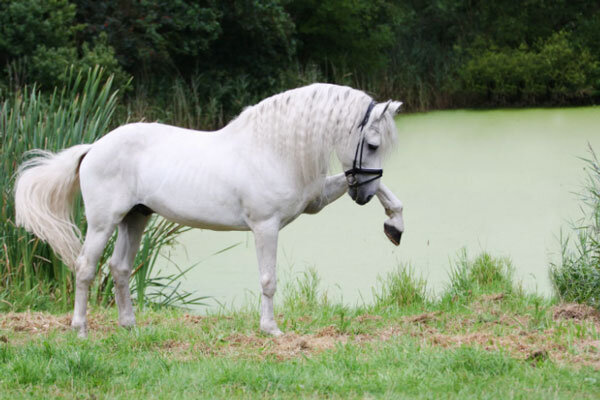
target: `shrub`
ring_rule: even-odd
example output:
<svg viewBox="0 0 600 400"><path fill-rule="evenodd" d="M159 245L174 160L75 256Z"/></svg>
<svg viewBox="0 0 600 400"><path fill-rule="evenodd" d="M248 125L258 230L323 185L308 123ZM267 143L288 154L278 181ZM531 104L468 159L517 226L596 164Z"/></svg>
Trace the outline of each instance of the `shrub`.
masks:
<svg viewBox="0 0 600 400"><path fill-rule="evenodd" d="M511 104L542 103L565 104L569 101L593 94L599 88L594 88L594 78L600 71L600 65L587 49L576 46L567 32L561 31L532 47L524 43L516 48L498 48L489 44L478 44L487 48L483 50L476 46L469 50L472 54L464 66L459 69L461 91L472 100L489 104Z"/></svg>
<svg viewBox="0 0 600 400"><path fill-rule="evenodd" d="M590 146L591 158L586 160L588 175L587 183L581 195L583 217L573 225L574 237L561 235L561 256L559 261L550 265L550 278L556 294L562 301L584 303L600 309L600 164L596 155Z"/></svg>
<svg viewBox="0 0 600 400"><path fill-rule="evenodd" d="M86 26L75 22L76 6L65 0L18 0L6 0L0 2L0 68L5 68L10 80L15 77L11 73L17 63L20 67L18 82L9 82L10 86L21 87L28 83L35 83L49 92L56 86L63 86L69 83L69 67L84 71L96 65L101 65L107 73L115 75L115 84L122 88L129 78L119 65L113 48L108 45L106 35L101 35L88 42L78 43L76 39Z"/></svg>

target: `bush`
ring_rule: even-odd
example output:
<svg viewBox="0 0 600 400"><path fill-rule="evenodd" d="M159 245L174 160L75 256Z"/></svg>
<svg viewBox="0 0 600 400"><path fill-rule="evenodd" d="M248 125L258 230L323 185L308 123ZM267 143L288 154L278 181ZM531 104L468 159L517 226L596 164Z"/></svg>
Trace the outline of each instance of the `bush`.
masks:
<svg viewBox="0 0 600 400"><path fill-rule="evenodd" d="M532 47L523 43L517 48L498 48L492 45L483 44L487 49L473 48L469 50L472 54L470 59L458 72L461 81L459 91L473 102L489 104L524 104L539 103L565 104L570 101L592 95L599 88L594 86L595 78L600 72L600 65L587 49L577 47L567 32L561 31Z"/></svg>
<svg viewBox="0 0 600 400"><path fill-rule="evenodd" d="M75 23L76 7L65 0L29 0L21 1L9 0L0 2L0 68L4 68L10 88L21 88L26 84L36 83L38 87L50 91L55 87L61 87L69 83L71 65L78 71L85 71L97 65L102 66L106 73L115 75L115 84L122 88L130 78L120 67L116 58L114 49L108 45L106 35L101 35L90 42L79 45L76 40L76 36L81 33L85 25Z"/></svg>
<svg viewBox="0 0 600 400"><path fill-rule="evenodd" d="M108 41L116 50L120 64L132 74L153 73L159 76L168 71L182 68L186 69L194 66L194 57L204 55L209 46L221 32L218 20L220 13L210 2L192 2L184 0L158 1L152 0L132 1L112 0L97 1L93 0L73 0L77 5L77 20L85 27L81 33L86 41L93 42L99 35L106 34Z"/></svg>
<svg viewBox="0 0 600 400"><path fill-rule="evenodd" d="M389 52L394 42L393 24L396 13L392 2L385 1L357 0L350 2L343 0L302 0L286 3L286 9L295 23L299 46L299 59L305 65L309 63L317 63L327 72L328 78L338 81L346 75L358 74L365 77L388 67Z"/></svg>
<svg viewBox="0 0 600 400"><path fill-rule="evenodd" d="M586 303L600 310L600 164L594 151L590 148L591 158L586 160L588 175L588 181L581 198L583 205L583 217L573 225L575 239L571 236L561 236L561 257L558 263L552 263L550 267L550 278L557 296L563 301L569 302Z"/></svg>

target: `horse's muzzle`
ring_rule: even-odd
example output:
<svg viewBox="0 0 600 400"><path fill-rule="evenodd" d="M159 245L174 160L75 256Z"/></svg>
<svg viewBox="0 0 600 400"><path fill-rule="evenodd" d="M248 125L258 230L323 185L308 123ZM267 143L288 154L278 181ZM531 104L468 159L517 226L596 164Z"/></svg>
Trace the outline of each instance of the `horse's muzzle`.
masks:
<svg viewBox="0 0 600 400"><path fill-rule="evenodd" d="M352 200L359 205L364 205L368 203L374 196L374 194L370 194L367 192L356 187L351 187L348 189L348 193Z"/></svg>
<svg viewBox="0 0 600 400"><path fill-rule="evenodd" d="M372 199L374 195L372 194L370 194L365 197L359 196L355 199L355 202L360 205L362 205L366 204Z"/></svg>

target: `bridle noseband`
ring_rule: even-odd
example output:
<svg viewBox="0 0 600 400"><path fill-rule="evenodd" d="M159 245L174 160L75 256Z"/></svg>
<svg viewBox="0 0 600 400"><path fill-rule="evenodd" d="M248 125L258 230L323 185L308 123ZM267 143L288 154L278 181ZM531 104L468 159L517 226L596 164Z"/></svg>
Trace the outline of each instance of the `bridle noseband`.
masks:
<svg viewBox="0 0 600 400"><path fill-rule="evenodd" d="M371 113L376 103L372 101L369 106L362 121L358 126L360 130L361 137L357 144L354 158L352 168L345 171L345 174L349 187L355 188L373 181L382 177L383 173L383 169L376 169L362 168L362 164L363 152L365 137L362 133L369 119ZM359 183L358 179L356 177L357 174L374 175L373 177ZM359 148L360 150L360 157L359 154ZM358 160L358 166L356 165Z"/></svg>

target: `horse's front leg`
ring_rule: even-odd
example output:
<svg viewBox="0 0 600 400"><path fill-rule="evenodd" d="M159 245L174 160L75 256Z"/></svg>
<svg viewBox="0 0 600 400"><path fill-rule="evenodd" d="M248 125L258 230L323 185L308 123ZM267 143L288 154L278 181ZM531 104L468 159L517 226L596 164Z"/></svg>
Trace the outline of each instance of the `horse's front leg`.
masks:
<svg viewBox="0 0 600 400"><path fill-rule="evenodd" d="M303 213L314 214L320 211L327 205L341 197L348 189L346 178L344 173L340 173L335 175L327 177L324 186L323 191L319 197L307 205L307 206Z"/></svg>
<svg viewBox="0 0 600 400"><path fill-rule="evenodd" d="M282 333L274 319L273 298L276 291L277 282L276 269L276 259L278 235L280 226L278 221L274 220L270 220L265 222L257 224L252 228L254 235L259 268L259 278L262 291L261 302L260 329L264 332L278 337Z"/></svg>
<svg viewBox="0 0 600 400"><path fill-rule="evenodd" d="M402 234L404 230L404 223L402 214L403 210L402 202L395 196L393 192L386 187L383 183L380 183L379 188L376 194L385 211L386 215L390 217L387 221L384 222L384 231L390 241L397 246L399 245Z"/></svg>

